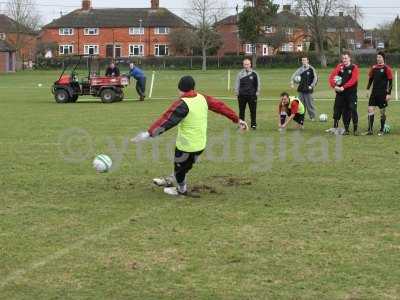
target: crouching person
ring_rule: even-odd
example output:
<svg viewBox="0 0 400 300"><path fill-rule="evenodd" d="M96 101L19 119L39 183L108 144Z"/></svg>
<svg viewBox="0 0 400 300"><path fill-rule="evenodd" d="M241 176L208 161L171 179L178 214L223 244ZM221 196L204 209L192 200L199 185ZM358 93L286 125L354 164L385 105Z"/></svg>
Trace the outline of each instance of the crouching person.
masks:
<svg viewBox="0 0 400 300"><path fill-rule="evenodd" d="M305 112L305 108L302 102L298 99L294 97L289 96L288 92L284 92L280 95L281 97L278 108L279 120L278 125L280 130L287 128L289 124L292 120L296 122L296 128L303 129L304 124Z"/></svg>

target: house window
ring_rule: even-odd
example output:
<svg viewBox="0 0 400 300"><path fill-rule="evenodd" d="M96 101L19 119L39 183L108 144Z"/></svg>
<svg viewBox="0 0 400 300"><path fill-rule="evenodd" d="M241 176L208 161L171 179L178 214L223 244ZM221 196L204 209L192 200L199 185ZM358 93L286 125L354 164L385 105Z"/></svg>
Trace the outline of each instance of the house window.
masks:
<svg viewBox="0 0 400 300"><path fill-rule="evenodd" d="M336 32L336 28L327 28L327 32L331 33Z"/></svg>
<svg viewBox="0 0 400 300"><path fill-rule="evenodd" d="M293 28L286 28L286 34L289 35L293 35Z"/></svg>
<svg viewBox="0 0 400 300"><path fill-rule="evenodd" d="M354 39L348 39L347 42L349 45L354 45L355 43Z"/></svg>
<svg viewBox="0 0 400 300"><path fill-rule="evenodd" d="M84 35L98 35L99 33L99 29L97 28L85 28L84 31Z"/></svg>
<svg viewBox="0 0 400 300"><path fill-rule="evenodd" d="M6 38L6 34L4 33L0 33L0 40L5 40Z"/></svg>
<svg viewBox="0 0 400 300"><path fill-rule="evenodd" d="M74 34L73 29L74 28L60 28L59 31L59 35L72 35Z"/></svg>
<svg viewBox="0 0 400 300"><path fill-rule="evenodd" d="M281 47L281 51L284 52L293 52L293 43L284 43Z"/></svg>
<svg viewBox="0 0 400 300"><path fill-rule="evenodd" d="M59 54L62 55L68 55L73 53L73 45L59 45Z"/></svg>
<svg viewBox="0 0 400 300"><path fill-rule="evenodd" d="M354 32L354 28L348 27L346 27L345 30L345 32Z"/></svg>
<svg viewBox="0 0 400 300"><path fill-rule="evenodd" d="M143 56L144 54L144 45L142 44L130 44L129 47L129 56Z"/></svg>
<svg viewBox="0 0 400 300"><path fill-rule="evenodd" d="M84 45L84 54L87 55L98 55L99 53L99 46L97 45Z"/></svg>
<svg viewBox="0 0 400 300"><path fill-rule="evenodd" d="M129 30L129 35L144 35L144 27L130 27Z"/></svg>
<svg viewBox="0 0 400 300"><path fill-rule="evenodd" d="M168 45L162 44L156 44L154 47L154 52L155 56L168 56L169 54L169 52Z"/></svg>
<svg viewBox="0 0 400 300"><path fill-rule="evenodd" d="M271 26L265 26L264 29L265 33L273 33L274 31L273 32L273 27Z"/></svg>
<svg viewBox="0 0 400 300"><path fill-rule="evenodd" d="M170 34L169 33L169 28L167 27L156 27L155 30L155 34L162 35Z"/></svg>
<svg viewBox="0 0 400 300"><path fill-rule="evenodd" d="M252 54L256 51L253 50L255 50L255 46L252 44L246 44L245 47L245 53L248 54Z"/></svg>

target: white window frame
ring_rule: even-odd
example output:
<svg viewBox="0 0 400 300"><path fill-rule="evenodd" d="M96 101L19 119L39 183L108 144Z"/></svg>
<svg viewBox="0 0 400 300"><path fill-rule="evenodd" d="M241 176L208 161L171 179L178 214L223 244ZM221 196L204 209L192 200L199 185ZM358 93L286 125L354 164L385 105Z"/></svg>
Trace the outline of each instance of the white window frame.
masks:
<svg viewBox="0 0 400 300"><path fill-rule="evenodd" d="M74 29L72 28L59 28L59 35L62 36L70 36L74 35Z"/></svg>
<svg viewBox="0 0 400 300"><path fill-rule="evenodd" d="M157 56L169 56L169 45L167 44L155 44L154 47L154 55ZM160 50L159 49L160 46L165 46L165 50L166 54L162 55L159 54ZM158 51L158 55L157 53Z"/></svg>
<svg viewBox="0 0 400 300"><path fill-rule="evenodd" d="M355 45L355 40L353 39L348 39L347 42L349 45Z"/></svg>
<svg viewBox="0 0 400 300"><path fill-rule="evenodd" d="M84 35L89 35L87 36L94 35L99 35L99 28L84 28Z"/></svg>
<svg viewBox="0 0 400 300"><path fill-rule="evenodd" d="M74 46L71 44L60 44L58 47L59 55L66 55L73 54L74 52ZM68 50L68 53L65 53L65 48L69 49ZM62 52L61 50L62 48Z"/></svg>
<svg viewBox="0 0 400 300"><path fill-rule="evenodd" d="M85 44L84 47L84 55L90 55L90 49L92 48L94 49L93 54L94 55L98 55L99 53L99 45L97 44Z"/></svg>
<svg viewBox="0 0 400 300"><path fill-rule="evenodd" d="M271 26L265 26L264 29L265 33L268 33L266 34L270 33L274 33L274 28Z"/></svg>
<svg viewBox="0 0 400 300"><path fill-rule="evenodd" d="M144 35L144 27L130 27L129 30L129 35Z"/></svg>
<svg viewBox="0 0 400 300"><path fill-rule="evenodd" d="M290 43L286 43L282 44L281 49L282 52L293 52L294 50L294 46L292 42L288 42Z"/></svg>
<svg viewBox="0 0 400 300"><path fill-rule="evenodd" d="M161 35L168 35L170 31L170 28L168 27L156 27L154 31L156 33L154 34ZM159 29L163 29L164 32L160 32L162 31Z"/></svg>
<svg viewBox="0 0 400 300"><path fill-rule="evenodd" d="M144 44L129 44L129 56L144 56ZM138 50L138 55L134 54L134 48L137 48Z"/></svg>
<svg viewBox="0 0 400 300"><path fill-rule="evenodd" d="M0 40L5 40L6 38L6 34L2 32L0 32Z"/></svg>
<svg viewBox="0 0 400 300"><path fill-rule="evenodd" d="M295 30L291 27L287 27L286 30L285 29L287 35L293 35L294 31Z"/></svg>
<svg viewBox="0 0 400 300"><path fill-rule="evenodd" d="M246 54L253 54L253 50L255 46L252 44L245 44L245 49L244 49Z"/></svg>

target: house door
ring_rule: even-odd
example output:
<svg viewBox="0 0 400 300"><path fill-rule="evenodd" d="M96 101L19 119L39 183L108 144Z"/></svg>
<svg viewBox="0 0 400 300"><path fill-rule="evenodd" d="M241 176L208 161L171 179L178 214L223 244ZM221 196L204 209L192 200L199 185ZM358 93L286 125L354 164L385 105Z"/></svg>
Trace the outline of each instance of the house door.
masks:
<svg viewBox="0 0 400 300"><path fill-rule="evenodd" d="M116 45L115 48L115 58L120 58L121 56L121 47L120 45Z"/></svg>
<svg viewBox="0 0 400 300"><path fill-rule="evenodd" d="M8 72L13 72L14 70L14 54L11 52L9 52L8 63L9 61L8 68Z"/></svg>
<svg viewBox="0 0 400 300"><path fill-rule="evenodd" d="M112 44L110 45L106 45L106 57L113 57L114 55L113 50L113 46Z"/></svg>

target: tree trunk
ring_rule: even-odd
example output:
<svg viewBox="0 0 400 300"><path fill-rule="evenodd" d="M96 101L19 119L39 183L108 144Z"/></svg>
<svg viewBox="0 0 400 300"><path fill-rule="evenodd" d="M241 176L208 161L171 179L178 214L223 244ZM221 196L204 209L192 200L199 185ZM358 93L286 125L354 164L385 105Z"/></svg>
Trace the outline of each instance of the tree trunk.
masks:
<svg viewBox="0 0 400 300"><path fill-rule="evenodd" d="M323 41L322 39L318 39L318 41L316 43L316 49L320 59L321 67L326 68L327 66L327 58L324 49Z"/></svg>
<svg viewBox="0 0 400 300"><path fill-rule="evenodd" d="M206 49L204 46L202 49L202 71L206 71L207 69L207 56Z"/></svg>

